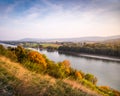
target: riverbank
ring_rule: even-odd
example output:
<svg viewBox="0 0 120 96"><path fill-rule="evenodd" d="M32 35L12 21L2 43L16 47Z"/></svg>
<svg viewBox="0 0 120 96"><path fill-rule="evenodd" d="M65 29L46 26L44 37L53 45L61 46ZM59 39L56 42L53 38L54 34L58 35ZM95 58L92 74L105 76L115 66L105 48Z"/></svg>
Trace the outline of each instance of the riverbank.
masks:
<svg viewBox="0 0 120 96"><path fill-rule="evenodd" d="M120 59L118 58L106 56L97 55L89 54L81 53L69 52L63 51L59 51L60 54L67 54L81 57L91 58L95 59L104 60L116 62L120 62Z"/></svg>
<svg viewBox="0 0 120 96"><path fill-rule="evenodd" d="M79 56L83 57L81 56L85 57L97 59L103 60L114 61L120 62L120 59L119 58L115 58L104 56L93 55L85 54L79 54Z"/></svg>

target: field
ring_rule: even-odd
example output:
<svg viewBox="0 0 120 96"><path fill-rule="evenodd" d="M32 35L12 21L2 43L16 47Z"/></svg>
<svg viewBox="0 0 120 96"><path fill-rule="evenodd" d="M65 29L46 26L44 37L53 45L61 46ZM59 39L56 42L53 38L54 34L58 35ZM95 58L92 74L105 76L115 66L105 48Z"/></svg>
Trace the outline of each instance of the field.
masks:
<svg viewBox="0 0 120 96"><path fill-rule="evenodd" d="M48 43L43 43L45 44L40 44L45 48L50 47L57 48L61 46L60 44Z"/></svg>

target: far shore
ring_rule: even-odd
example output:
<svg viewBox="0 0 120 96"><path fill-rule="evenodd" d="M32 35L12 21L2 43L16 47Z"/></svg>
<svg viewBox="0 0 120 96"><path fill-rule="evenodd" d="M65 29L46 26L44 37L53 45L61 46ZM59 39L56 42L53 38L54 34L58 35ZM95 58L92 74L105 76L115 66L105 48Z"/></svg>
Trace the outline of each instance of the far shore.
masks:
<svg viewBox="0 0 120 96"><path fill-rule="evenodd" d="M60 51L60 52L64 54L68 54L81 57L84 57L97 59L111 61L120 62L120 58L107 56L97 55L92 54L78 53L72 52Z"/></svg>
<svg viewBox="0 0 120 96"><path fill-rule="evenodd" d="M104 60L115 61L120 62L120 59L118 58L111 57L105 56L94 55L86 54L80 54L80 56L92 58L100 59Z"/></svg>

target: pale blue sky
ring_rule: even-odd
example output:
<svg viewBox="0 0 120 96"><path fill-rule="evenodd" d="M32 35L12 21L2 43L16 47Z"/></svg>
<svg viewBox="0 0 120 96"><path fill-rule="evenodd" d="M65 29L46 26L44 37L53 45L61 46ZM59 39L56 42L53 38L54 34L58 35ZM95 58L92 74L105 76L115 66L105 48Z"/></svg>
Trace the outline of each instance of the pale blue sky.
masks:
<svg viewBox="0 0 120 96"><path fill-rule="evenodd" d="M24 38L67 38L74 37L93 36L105 36L120 35L120 0L0 0L0 40L18 40Z"/></svg>

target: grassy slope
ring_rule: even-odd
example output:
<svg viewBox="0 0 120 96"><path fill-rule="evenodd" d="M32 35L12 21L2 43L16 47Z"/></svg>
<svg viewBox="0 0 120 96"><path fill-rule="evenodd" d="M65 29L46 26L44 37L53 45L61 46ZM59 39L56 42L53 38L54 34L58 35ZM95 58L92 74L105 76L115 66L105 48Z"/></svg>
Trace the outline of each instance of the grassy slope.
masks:
<svg viewBox="0 0 120 96"><path fill-rule="evenodd" d="M26 69L18 63L11 62L9 59L2 56L0 56L0 94L1 94L0 96L101 96L96 93L97 92L92 91L81 85L80 85L73 81L67 80L61 80L53 78L47 75L44 76L30 71Z"/></svg>

